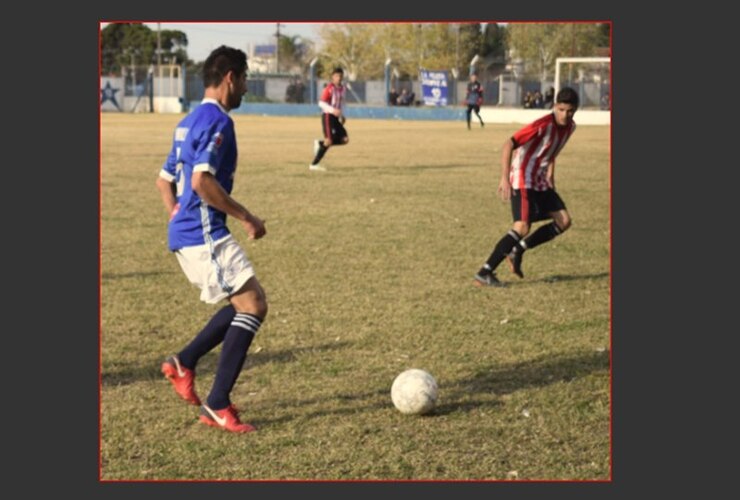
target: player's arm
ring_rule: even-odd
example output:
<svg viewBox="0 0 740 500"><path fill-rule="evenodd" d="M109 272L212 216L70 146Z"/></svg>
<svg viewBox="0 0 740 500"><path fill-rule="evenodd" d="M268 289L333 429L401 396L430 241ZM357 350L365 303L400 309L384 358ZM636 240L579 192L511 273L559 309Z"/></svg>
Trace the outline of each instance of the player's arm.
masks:
<svg viewBox="0 0 740 500"><path fill-rule="evenodd" d="M555 160L553 159L548 166L548 168L546 174L546 180L548 184L551 189L555 189Z"/></svg>
<svg viewBox="0 0 740 500"><path fill-rule="evenodd" d="M174 181L169 181L160 176L156 181L156 185L168 214L172 215L177 203L175 193L176 195L176 187Z"/></svg>
<svg viewBox="0 0 740 500"><path fill-rule="evenodd" d="M484 98L483 87L481 86L479 86L479 96L477 100L477 105L482 105Z"/></svg>
<svg viewBox="0 0 740 500"><path fill-rule="evenodd" d="M175 148L173 147L156 180L156 187L160 193L164 205L171 219L173 217L177 207L176 188L175 180L176 170L176 155Z"/></svg>
<svg viewBox="0 0 740 500"><path fill-rule="evenodd" d="M239 203L227 193L213 175L205 171L195 171L192 176L192 188L198 194L201 199L214 208L223 212L241 222L251 239L258 239L265 235L266 231L262 220L255 216L245 207Z"/></svg>
<svg viewBox="0 0 740 500"><path fill-rule="evenodd" d="M502 147L501 166L501 177L498 189L499 193L503 201L508 201L511 196L511 189L510 177L512 153L515 145L513 139L509 138L504 143Z"/></svg>

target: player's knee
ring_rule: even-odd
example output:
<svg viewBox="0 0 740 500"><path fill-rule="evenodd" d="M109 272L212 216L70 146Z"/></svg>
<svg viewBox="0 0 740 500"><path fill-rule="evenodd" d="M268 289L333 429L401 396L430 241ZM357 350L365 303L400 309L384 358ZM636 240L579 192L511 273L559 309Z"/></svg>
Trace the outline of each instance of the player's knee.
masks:
<svg viewBox="0 0 740 500"><path fill-rule="evenodd" d="M530 230L530 226L527 222L521 221L516 221L513 226L513 230L517 232L521 238L524 238L528 234Z"/></svg>
<svg viewBox="0 0 740 500"><path fill-rule="evenodd" d="M572 220L568 213L563 213L555 222L561 232L568 230L572 224Z"/></svg>
<svg viewBox="0 0 740 500"><path fill-rule="evenodd" d="M343 140L343 144L345 144L345 145L349 143L349 137L344 137Z"/></svg>

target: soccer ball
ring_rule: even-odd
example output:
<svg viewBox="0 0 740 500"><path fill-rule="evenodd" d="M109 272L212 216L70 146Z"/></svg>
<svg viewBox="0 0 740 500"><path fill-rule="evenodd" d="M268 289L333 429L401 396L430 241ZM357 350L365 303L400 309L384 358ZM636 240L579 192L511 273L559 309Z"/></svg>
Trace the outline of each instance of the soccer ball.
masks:
<svg viewBox="0 0 740 500"><path fill-rule="evenodd" d="M432 410L435 406L438 395L438 389L437 382L431 374L421 369L408 369L397 376L394 381L391 388L391 398L395 406L401 413L408 414L425 414Z"/></svg>

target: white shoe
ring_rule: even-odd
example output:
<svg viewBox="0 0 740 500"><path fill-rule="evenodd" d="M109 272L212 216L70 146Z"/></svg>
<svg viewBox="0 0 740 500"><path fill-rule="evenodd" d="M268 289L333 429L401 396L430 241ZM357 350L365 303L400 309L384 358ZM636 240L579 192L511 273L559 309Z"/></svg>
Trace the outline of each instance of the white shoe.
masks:
<svg viewBox="0 0 740 500"><path fill-rule="evenodd" d="M326 168L318 164L314 165L315 164L310 164L309 166L309 170L314 171L320 171L325 172L326 170Z"/></svg>
<svg viewBox="0 0 740 500"><path fill-rule="evenodd" d="M314 140L313 151L313 152L315 156L318 152L320 148L320 141L318 140Z"/></svg>

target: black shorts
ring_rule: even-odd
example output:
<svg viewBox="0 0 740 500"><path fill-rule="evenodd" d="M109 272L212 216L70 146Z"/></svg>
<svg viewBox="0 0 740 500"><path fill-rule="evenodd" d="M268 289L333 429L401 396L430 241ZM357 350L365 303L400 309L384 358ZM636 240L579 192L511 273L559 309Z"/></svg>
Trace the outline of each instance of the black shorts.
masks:
<svg viewBox="0 0 740 500"><path fill-rule="evenodd" d="M321 117L323 134L325 138L331 138L332 144L336 145L340 145L344 144L343 138L347 137L347 133L344 127L336 116L324 112Z"/></svg>
<svg viewBox="0 0 740 500"><path fill-rule="evenodd" d="M512 193L511 202L513 221L525 221L531 223L552 218L550 213L566 209L565 204L555 190L551 189L543 191L536 191L532 189L520 190L513 189Z"/></svg>
<svg viewBox="0 0 740 500"><path fill-rule="evenodd" d="M476 104L468 104L467 109L467 113L470 114L473 109L477 114L479 114L480 108L480 106Z"/></svg>

